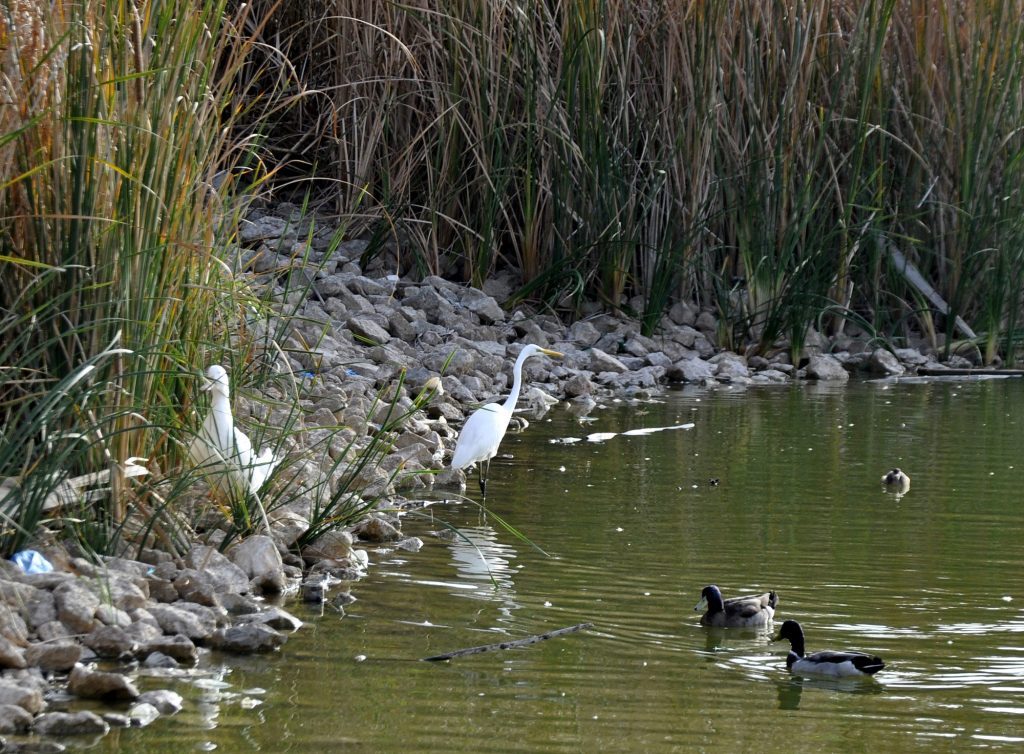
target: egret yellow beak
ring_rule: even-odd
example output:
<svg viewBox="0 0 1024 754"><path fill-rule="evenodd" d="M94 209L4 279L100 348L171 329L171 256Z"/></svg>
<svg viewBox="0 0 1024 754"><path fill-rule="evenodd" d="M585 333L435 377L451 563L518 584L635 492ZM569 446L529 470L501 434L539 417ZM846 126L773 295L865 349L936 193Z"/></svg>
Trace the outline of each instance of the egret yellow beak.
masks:
<svg viewBox="0 0 1024 754"><path fill-rule="evenodd" d="M550 357L557 358L561 358L565 355L563 353L552 350L546 349L541 347L540 351Z"/></svg>
<svg viewBox="0 0 1024 754"><path fill-rule="evenodd" d="M700 601L695 605L694 610L696 612L702 612L707 610L708 604L707 599L702 597Z"/></svg>

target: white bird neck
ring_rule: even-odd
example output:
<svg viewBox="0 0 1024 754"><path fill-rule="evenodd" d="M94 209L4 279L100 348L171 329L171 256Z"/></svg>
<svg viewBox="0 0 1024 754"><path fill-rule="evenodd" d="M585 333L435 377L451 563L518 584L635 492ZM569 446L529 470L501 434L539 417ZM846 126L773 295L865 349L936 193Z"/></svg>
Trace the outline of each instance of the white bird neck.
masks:
<svg viewBox="0 0 1024 754"><path fill-rule="evenodd" d="M503 408L510 413L513 412L517 403L520 393L522 381L522 371L524 362L529 356L532 353L525 348L519 355L513 367L513 384L511 392L505 402Z"/></svg>

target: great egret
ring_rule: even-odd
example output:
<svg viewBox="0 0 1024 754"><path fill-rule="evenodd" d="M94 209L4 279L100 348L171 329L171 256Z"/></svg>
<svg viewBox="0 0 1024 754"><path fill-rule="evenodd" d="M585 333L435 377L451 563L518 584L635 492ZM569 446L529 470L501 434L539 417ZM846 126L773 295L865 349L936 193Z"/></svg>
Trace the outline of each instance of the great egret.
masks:
<svg viewBox="0 0 1024 754"><path fill-rule="evenodd" d="M724 600L718 587L710 584L702 590L700 602L695 606L694 611L706 611L700 618L700 625L718 627L737 627L748 628L765 626L772 622L778 599L774 591L758 595L739 597Z"/></svg>
<svg viewBox="0 0 1024 754"><path fill-rule="evenodd" d="M525 346L520 353L513 367L513 385L510 394L503 404L492 403L482 406L467 419L460 433L451 463L452 469L463 469L479 461L479 482L482 496L486 497L486 484L490 461L496 454L506 431L521 390L523 363L533 355L543 354L556 358L563 357L561 353L531 344Z"/></svg>
<svg viewBox="0 0 1024 754"><path fill-rule="evenodd" d="M778 635L772 640L777 641L788 639L792 647L787 657L787 667L793 673L801 675L836 677L865 677L873 675L885 667L881 658L860 652L846 651L821 651L805 656L804 636L801 624L792 620L786 620L782 625Z"/></svg>
<svg viewBox="0 0 1024 754"><path fill-rule="evenodd" d="M258 455L254 455L251 441L243 431L235 427L229 397L229 385L227 371L221 365L211 365L206 372L207 380L200 390L212 392L210 413L205 418L199 432L190 445L188 451L191 461L199 468L213 477L211 483L224 494L237 497L258 492L280 461L269 447Z"/></svg>

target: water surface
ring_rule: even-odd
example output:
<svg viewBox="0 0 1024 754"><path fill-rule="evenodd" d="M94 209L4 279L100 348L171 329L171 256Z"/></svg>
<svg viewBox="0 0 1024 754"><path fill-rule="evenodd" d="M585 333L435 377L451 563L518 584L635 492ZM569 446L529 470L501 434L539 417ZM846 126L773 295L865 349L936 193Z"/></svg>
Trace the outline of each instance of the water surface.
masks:
<svg viewBox="0 0 1024 754"><path fill-rule="evenodd" d="M651 403L609 405L583 424L560 407L501 446L512 458L492 462L487 515L467 502L436 503L403 525L427 543L419 553L371 549L372 575L352 588L358 600L341 612L290 605L308 624L274 657L204 659L198 683L184 681L174 687L188 699L186 710L147 729L115 732L97 746L106 751L421 751L510 752L763 750L824 751L1019 749L1024 743L1024 519L1020 380L679 391ZM705 584L717 583L726 595L776 589L780 596L779 619L795 618L804 625L809 650L850 648L880 654L889 665L872 683L794 680L785 669L786 647L761 634L702 629L692 608ZM517 650L476 655L437 665L419 657L533 634L592 620L594 629ZM879 479L893 465L912 477L912 490L900 498L882 491ZM452 542L430 535L445 523L460 527L464 538ZM519 540L498 524L497 517L515 524L536 546ZM634 429L671 427L652 434L620 434Z"/></svg>

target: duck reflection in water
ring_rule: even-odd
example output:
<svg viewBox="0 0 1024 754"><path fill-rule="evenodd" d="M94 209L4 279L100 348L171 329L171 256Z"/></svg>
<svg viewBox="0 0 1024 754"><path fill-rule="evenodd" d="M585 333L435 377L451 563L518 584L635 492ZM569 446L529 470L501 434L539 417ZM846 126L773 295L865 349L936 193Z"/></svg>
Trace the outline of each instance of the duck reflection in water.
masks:
<svg viewBox="0 0 1024 754"><path fill-rule="evenodd" d="M864 683L861 679L851 678L814 678L798 676L789 676L783 679L776 680L778 708L785 710L795 710L799 708L804 689L815 689L853 694L862 694L876 695L884 692L884 686L878 683Z"/></svg>

